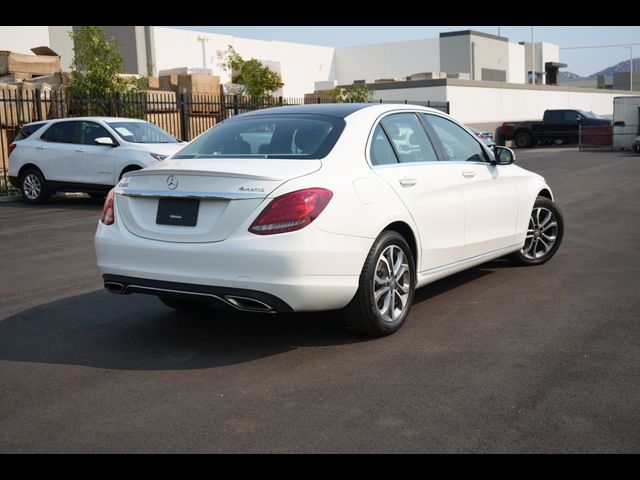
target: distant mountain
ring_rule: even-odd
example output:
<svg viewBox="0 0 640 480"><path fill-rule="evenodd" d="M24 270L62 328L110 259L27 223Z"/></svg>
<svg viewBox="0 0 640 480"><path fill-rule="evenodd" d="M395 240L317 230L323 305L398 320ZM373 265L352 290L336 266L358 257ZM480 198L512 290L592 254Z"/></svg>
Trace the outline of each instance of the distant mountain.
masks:
<svg viewBox="0 0 640 480"><path fill-rule="evenodd" d="M629 72L629 67L630 61L628 60L619 63L613 66L608 67L587 77L588 78L595 78L599 75L612 75L619 72ZM633 72L640 72L640 58L633 58Z"/></svg>
<svg viewBox="0 0 640 480"><path fill-rule="evenodd" d="M584 78L582 77L581 76L568 71L560 71L558 75L558 79L560 82L570 80L574 80L580 79Z"/></svg>

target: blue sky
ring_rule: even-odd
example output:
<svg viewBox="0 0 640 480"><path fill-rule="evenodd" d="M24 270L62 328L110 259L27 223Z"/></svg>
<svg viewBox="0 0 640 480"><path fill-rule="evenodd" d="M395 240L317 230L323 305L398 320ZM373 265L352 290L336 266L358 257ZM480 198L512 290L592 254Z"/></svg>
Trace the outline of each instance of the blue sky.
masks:
<svg viewBox="0 0 640 480"><path fill-rule="evenodd" d="M512 42L531 41L531 27L525 26L351 26L190 26L188 27L173 27L208 32L221 33L250 38L296 42L332 46L342 46L437 37L440 32L471 29L496 34L500 27L500 35L507 37ZM547 41L565 47L600 45L614 45L628 43L638 43L633 49L635 59L640 57L640 26L584 26L534 26L534 41ZM574 50L560 50L561 61L568 64L567 70L585 76L629 58L629 49L620 47Z"/></svg>

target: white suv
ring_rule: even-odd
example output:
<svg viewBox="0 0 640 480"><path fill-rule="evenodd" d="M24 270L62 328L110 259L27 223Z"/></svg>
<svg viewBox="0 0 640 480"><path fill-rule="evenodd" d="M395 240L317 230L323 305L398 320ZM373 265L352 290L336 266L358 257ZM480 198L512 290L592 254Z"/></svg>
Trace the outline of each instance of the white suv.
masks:
<svg viewBox="0 0 640 480"><path fill-rule="evenodd" d="M43 203L56 191L86 192L93 196L104 196L126 172L142 169L150 164L164 159L180 150L185 144L153 124L139 119L99 117L84 117L36 122L25 125L9 148L10 165L9 174L10 182L22 191L24 199L30 203Z"/></svg>

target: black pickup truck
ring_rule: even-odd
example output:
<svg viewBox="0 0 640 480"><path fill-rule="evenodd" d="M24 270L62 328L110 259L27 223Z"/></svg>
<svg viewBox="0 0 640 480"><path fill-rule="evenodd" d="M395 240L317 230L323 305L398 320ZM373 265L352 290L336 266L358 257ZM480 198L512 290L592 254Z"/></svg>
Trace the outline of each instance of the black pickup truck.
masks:
<svg viewBox="0 0 640 480"><path fill-rule="evenodd" d="M512 140L514 145L519 148L533 147L539 144L546 144L561 143L565 144L578 143L579 131L579 126L606 126L612 124L611 120L581 110L567 109L565 110L545 110L542 121L507 122L498 127L498 137L502 136L503 140Z"/></svg>

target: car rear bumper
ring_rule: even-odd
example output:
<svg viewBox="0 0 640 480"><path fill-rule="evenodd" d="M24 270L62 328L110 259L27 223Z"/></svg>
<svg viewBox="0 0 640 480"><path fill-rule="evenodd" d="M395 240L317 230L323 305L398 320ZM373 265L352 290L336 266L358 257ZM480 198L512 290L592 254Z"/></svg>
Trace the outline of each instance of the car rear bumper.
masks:
<svg viewBox="0 0 640 480"><path fill-rule="evenodd" d="M374 239L333 234L322 231L311 225L300 231L270 236L260 236L245 232L214 243L188 243L166 242L139 237L126 230L118 220L114 225L106 226L100 222L96 234L95 243L98 267L111 283L135 284L129 280L119 281L116 277L131 277L142 287L161 285L153 282L168 282L164 285L182 284L182 288L166 288L172 290L221 296L223 301L229 301L224 297L233 294L271 304L260 297L260 293L273 297L284 305L274 306L275 311L312 311L338 309L347 305L356 293L363 264ZM139 288L129 288L124 293L142 293ZM160 295L162 290L143 292Z"/></svg>

